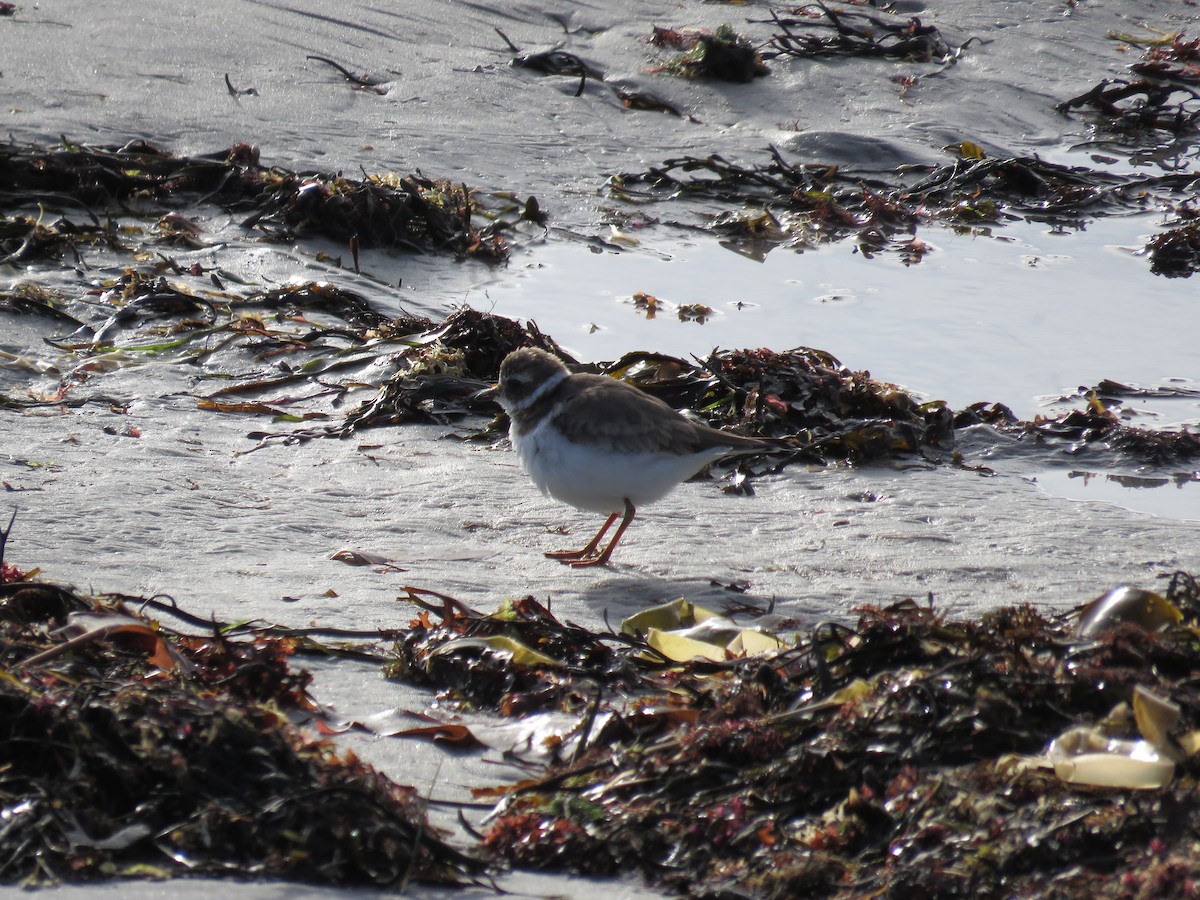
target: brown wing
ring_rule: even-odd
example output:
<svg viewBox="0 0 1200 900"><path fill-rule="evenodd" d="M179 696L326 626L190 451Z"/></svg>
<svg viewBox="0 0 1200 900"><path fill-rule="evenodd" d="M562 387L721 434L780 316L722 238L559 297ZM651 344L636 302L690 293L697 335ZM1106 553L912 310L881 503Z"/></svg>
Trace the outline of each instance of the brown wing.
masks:
<svg viewBox="0 0 1200 900"><path fill-rule="evenodd" d="M555 397L556 405L561 404L556 422L568 438L609 446L620 445L626 449L688 453L716 447L729 447L735 450L750 450L763 447L759 441L692 423L664 402L630 385L605 376L591 375L576 375L563 384L563 390Z"/></svg>

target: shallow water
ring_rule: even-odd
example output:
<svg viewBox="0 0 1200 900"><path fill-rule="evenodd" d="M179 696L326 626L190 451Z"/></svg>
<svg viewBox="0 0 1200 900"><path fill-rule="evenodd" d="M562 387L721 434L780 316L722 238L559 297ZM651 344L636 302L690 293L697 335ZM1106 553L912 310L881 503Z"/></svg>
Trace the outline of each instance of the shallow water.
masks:
<svg viewBox="0 0 1200 900"><path fill-rule="evenodd" d="M1072 500L1107 503L1126 509L1179 520L1200 521L1200 473L1183 473L1173 476L1133 476L1075 470L1058 469L1039 472L1033 479L1046 494Z"/></svg>
<svg viewBox="0 0 1200 900"><path fill-rule="evenodd" d="M777 248L762 263L720 248L714 238L660 245L650 235L643 248L600 252L583 245L538 246L517 256L496 280L477 283L465 298L470 305L508 316L532 319L574 354L589 360L613 359L634 348L678 354L705 354L714 347L764 346L780 351L802 345L830 351L847 365L958 408L979 400L1004 402L1025 418L1045 411L1053 400L1106 378L1142 386L1194 386L1200 372L1194 337L1200 321L1195 279L1168 280L1151 274L1139 249L1156 229L1157 215L1099 219L1082 231L1058 232L1042 224L1016 223L996 230L993 237L926 230L921 235L932 248L920 263L906 266L892 254L866 259L847 242L803 253ZM1153 427L1200 421L1197 400L1128 403L1149 416ZM667 305L651 320L630 299L637 290L656 296ZM677 307L698 302L714 309L708 322L679 321Z"/></svg>

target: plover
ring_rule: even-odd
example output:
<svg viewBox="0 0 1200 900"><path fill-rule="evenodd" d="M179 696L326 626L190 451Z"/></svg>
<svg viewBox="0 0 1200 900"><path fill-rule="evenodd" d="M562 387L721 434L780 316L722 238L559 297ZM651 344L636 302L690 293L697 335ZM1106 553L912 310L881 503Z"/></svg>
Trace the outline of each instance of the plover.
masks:
<svg viewBox="0 0 1200 900"><path fill-rule="evenodd" d="M580 550L549 551L545 555L575 567L605 565L640 507L659 500L706 465L722 457L740 453L761 452L778 447L769 441L745 437L694 423L662 401L629 384L607 376L570 373L558 358L540 349L523 348L510 353L502 363L498 385L483 394L494 398L511 417L510 439L523 467L544 494L576 508L609 516L594 538ZM619 516L622 520L610 542L601 550L601 542Z"/></svg>

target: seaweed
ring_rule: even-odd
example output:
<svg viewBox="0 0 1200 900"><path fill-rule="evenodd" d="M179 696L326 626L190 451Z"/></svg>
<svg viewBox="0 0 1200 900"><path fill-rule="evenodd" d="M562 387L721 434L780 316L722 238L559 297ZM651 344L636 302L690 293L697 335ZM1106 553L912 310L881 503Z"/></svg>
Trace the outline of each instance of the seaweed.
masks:
<svg viewBox="0 0 1200 900"><path fill-rule="evenodd" d="M1200 121L1200 94L1192 87L1200 83L1199 53L1200 40L1188 41L1182 32L1151 41L1140 59L1127 67L1138 79L1105 79L1080 95L1059 104L1058 109L1065 114L1078 109L1087 109L1093 112L1093 124L1096 129L1136 137L1153 137L1153 132L1162 132L1174 136L1194 134Z"/></svg>
<svg viewBox="0 0 1200 900"><path fill-rule="evenodd" d="M220 623L190 615L167 598L87 597L53 585L24 581L0 585L0 701L5 761L1 880L37 883L119 876L266 875L330 884L396 886L480 879L496 864L607 875L633 872L662 887L694 897L920 895L947 896L1161 896L1187 893L1200 873L1189 849L1200 834L1200 817L1191 798L1200 763L1200 668L1195 624L1200 618L1200 580L1177 570L1161 592L1123 588L1055 618L1024 605L956 620L912 600L858 610L854 625L771 620L771 631L731 628L766 640L755 653L726 644L733 621L680 601L631 616L619 629L592 630L560 619L533 597L511 600L489 615L435 590L404 589L417 614L407 629L375 633ZM438 688L442 705L519 717L566 712L575 723L568 732L544 737L540 765L526 760L524 780L475 791L500 803L475 855L449 845L425 820L418 796L287 721L314 713L306 675L288 663L314 632L392 643L386 674ZM1150 790L1073 784L1043 750L1081 725L1115 737L1142 728L1147 696L1172 715L1155 740L1175 748L1175 779ZM387 730L398 737L472 742L471 728L423 716L421 727ZM672 655L656 631L670 620L704 653ZM145 617L138 608L199 628L189 635ZM734 601L730 616L769 612Z"/></svg>
<svg viewBox="0 0 1200 900"><path fill-rule="evenodd" d="M79 229L64 222L47 224L25 216L14 216L0 215L0 265L8 264L13 265L45 260L60 260L75 253L75 242L72 235Z"/></svg>
<svg viewBox="0 0 1200 900"><path fill-rule="evenodd" d="M686 200L709 203L702 217L703 227L727 236L724 246L759 257L777 246L801 250L824 243L853 239L859 251L869 257L882 252L898 253L907 263L918 264L926 251L916 235L919 227L938 224L957 230L981 231L1021 219L1079 228L1090 218L1122 211L1150 209L1156 204L1187 197L1192 176L1182 171L1152 175L1126 175L1052 163L1033 157L989 158L975 145L965 142L956 148L961 158L941 166L904 166L888 172L857 172L832 165L791 163L775 148L770 148L768 162L745 166L717 156L672 158L641 173L624 173L611 177L608 188L612 196L642 204L656 200Z"/></svg>
<svg viewBox="0 0 1200 900"><path fill-rule="evenodd" d="M0 834L0 882L40 884L119 877L266 876L340 885L401 886L411 881L453 885L483 874L486 864L452 846L425 820L424 803L413 788L397 785L348 753L288 721L317 714L307 692L308 674L289 667L289 658L303 646L301 638L260 630L247 640L236 637L247 630L188 616L203 631L189 634L169 629L137 612L139 607L174 615L182 611L160 600L114 596L86 597L57 586L7 578L0 586L0 709L0 741L5 761L0 796L6 815Z"/></svg>
<svg viewBox="0 0 1200 900"><path fill-rule="evenodd" d="M1102 81L1083 94L1063 102L1057 107L1060 112L1066 113L1076 109L1089 108L1098 113L1098 121L1105 129L1133 134L1156 130L1178 135L1194 132L1200 117L1200 93L1184 84L1173 83L1171 71L1162 67L1142 67L1143 74L1153 74L1166 80L1144 79L1132 82L1116 79Z"/></svg>
<svg viewBox="0 0 1200 900"><path fill-rule="evenodd" d="M57 383L0 394L0 405L17 411L100 403L121 410L128 402L86 390L114 368L158 362L198 366L203 379L220 385L198 394L197 407L210 412L269 416L283 422L325 421L286 432L253 432L259 447L326 437L345 438L371 428L409 423L448 424L490 414L497 408L477 395L495 379L502 359L518 346L540 346L577 367L626 379L677 408L692 409L715 425L784 441L773 463L755 462L750 471L774 471L799 461L866 463L915 455L933 465L951 458L959 429L983 423L1042 443L1061 445L1065 455L1111 456L1157 465L1187 461L1200 455L1197 435L1189 431L1160 431L1130 427L1110 408L1120 403L1113 382L1097 386L1102 398L1052 419L1021 422L1002 406L979 403L955 413L940 401L920 402L903 389L849 369L828 353L813 348L714 350L707 358L689 360L636 350L611 363L580 366L535 325L464 308L440 323L418 317L384 315L359 294L329 284L309 283L243 294L168 280L160 269L210 284L215 272L197 266L184 270L165 256L160 266L127 270L78 299L22 286L0 295L0 311L42 318L72 333L43 339L64 354L59 363L27 362ZM507 424L500 416L473 437L493 440ZM373 395L344 412L339 409L350 395L369 388ZM704 306L680 306L679 318L703 321ZM227 367L235 353L251 363L234 376ZM639 301L648 314L661 304L644 294ZM379 379L381 361L391 374Z"/></svg>
<svg viewBox="0 0 1200 900"><path fill-rule="evenodd" d="M913 601L862 609L854 627L822 625L774 657L675 664L643 680L663 686L663 694L609 700L610 725L591 735L587 748L508 789L483 845L496 858L516 865L608 875L635 870L651 882L693 897L887 896L1120 896L1186 892L1200 873L1189 849L1200 834L1200 816L1190 798L1198 769L1194 756L1182 759L1176 781L1157 790L1082 788L1059 777L1040 756L1050 741L1078 723L1100 723L1114 734L1133 728L1128 704L1147 687L1180 709L1179 731L1193 747L1200 714L1195 623L1199 596L1193 575L1174 573L1162 603L1174 605L1184 623L1148 630L1131 621L1112 620L1086 638L1075 636L1077 614L1051 619L1028 606L997 609L971 620L953 620ZM646 711L663 705L695 715L660 716L645 730ZM621 651L635 668L643 658L632 645Z"/></svg>
<svg viewBox="0 0 1200 900"><path fill-rule="evenodd" d="M249 213L242 223L280 241L316 235L351 244L352 250L375 247L416 252L451 252L457 256L495 262L507 257L506 244L493 225L478 229L471 223L477 200L466 187L416 174L367 176L358 181L339 174L293 171L260 165L258 149L242 143L221 152L194 157L178 157L145 141L133 141L121 147L91 147L65 142L57 150L11 144L0 146L0 209L49 201L129 214L141 212L144 204L217 203L229 210Z"/></svg>
<svg viewBox="0 0 1200 900"><path fill-rule="evenodd" d="M765 57L825 58L835 56L850 56L945 64L955 61L974 38L957 47L950 47L937 27L924 24L916 16L905 20L885 19L880 16L848 9L837 10L819 1L790 9L790 17L784 18L773 9L770 20L751 20L761 23L773 24L779 31L771 37L769 45L773 49L764 53ZM800 27L822 30L799 33L793 29Z"/></svg>
<svg viewBox="0 0 1200 900"><path fill-rule="evenodd" d="M342 75L344 79L353 89L376 94L381 96L387 94L388 90L380 79L370 76L352 72L340 63L326 57L317 55L307 55L306 59L323 63L329 66Z"/></svg>
<svg viewBox="0 0 1200 900"><path fill-rule="evenodd" d="M1197 40L1187 40L1183 33L1161 34L1149 39L1110 32L1109 37L1145 47L1142 57L1128 66L1130 77L1104 79L1085 91L1059 104L1057 108L1064 115L1084 113L1091 135L1080 147L1098 146L1109 152L1125 156L1132 167L1155 166L1169 173L1184 173L1190 168L1200 124L1200 69L1197 65ZM1166 222L1169 230L1150 239L1146 248L1151 260L1151 272L1168 277L1188 277L1194 269L1195 248L1189 245L1193 235L1184 215ZM1172 207L1171 198L1160 198L1161 205ZM1108 155L1103 161L1116 161Z"/></svg>
<svg viewBox="0 0 1200 900"><path fill-rule="evenodd" d="M1200 270L1200 222L1197 218L1195 209L1188 205L1182 205L1175 210L1175 217L1167 222L1171 226L1150 238L1146 246L1153 273L1169 278L1186 278Z"/></svg>
<svg viewBox="0 0 1200 900"><path fill-rule="evenodd" d="M600 634L558 620L547 607L531 596L510 600L494 614L483 614L448 596L408 587L408 600L425 611L414 619L394 648L394 655L384 669L389 677L440 689L444 699L451 699L466 708L495 709L506 715L523 715L550 709L578 710L590 704L599 684L610 690L636 691L653 666L633 666L618 647L645 647L645 643L619 633ZM542 660L549 664L529 664L529 660ZM514 652L528 654L514 660Z"/></svg>
<svg viewBox="0 0 1200 900"><path fill-rule="evenodd" d="M982 423L992 425L1000 431L1042 444L1061 445L1063 454L1075 458L1084 459L1098 455L1121 458L1142 465L1162 466L1200 459L1200 435L1185 428L1178 430L1159 430L1138 428L1125 424L1101 398L1096 391L1087 391L1088 401L1084 408L1071 410L1052 418L1039 418L1032 421L1021 421L1002 405L975 404L954 415L954 427L959 428Z"/></svg>
<svg viewBox="0 0 1200 900"><path fill-rule="evenodd" d="M653 71L665 71L687 78L696 78L741 83L747 83L770 72L757 48L744 36L737 33L731 26L724 24L713 30L654 28L649 42L654 45L680 51L681 55Z"/></svg>

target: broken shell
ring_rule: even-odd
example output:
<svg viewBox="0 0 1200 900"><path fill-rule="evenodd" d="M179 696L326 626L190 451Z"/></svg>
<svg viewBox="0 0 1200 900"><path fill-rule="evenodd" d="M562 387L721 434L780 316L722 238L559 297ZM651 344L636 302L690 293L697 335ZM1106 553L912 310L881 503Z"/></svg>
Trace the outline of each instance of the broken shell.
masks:
<svg viewBox="0 0 1200 900"><path fill-rule="evenodd" d="M1160 696L1139 684L1134 690L1132 705L1138 728L1144 738L1156 748L1166 750L1169 746L1170 734L1179 722L1182 712L1179 705Z"/></svg>
<svg viewBox="0 0 1200 900"><path fill-rule="evenodd" d="M1060 780L1069 783L1105 787L1133 789L1159 789L1169 783L1174 773L1174 762L1161 754L1153 745L1143 740L1132 741L1110 738L1093 728L1077 727L1067 731L1050 743L1046 755Z"/></svg>

